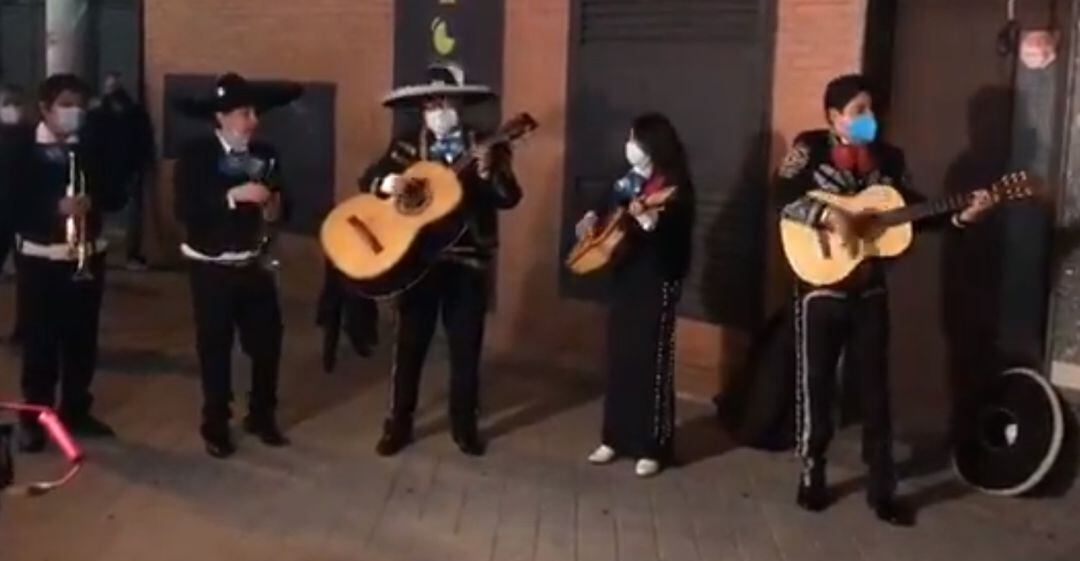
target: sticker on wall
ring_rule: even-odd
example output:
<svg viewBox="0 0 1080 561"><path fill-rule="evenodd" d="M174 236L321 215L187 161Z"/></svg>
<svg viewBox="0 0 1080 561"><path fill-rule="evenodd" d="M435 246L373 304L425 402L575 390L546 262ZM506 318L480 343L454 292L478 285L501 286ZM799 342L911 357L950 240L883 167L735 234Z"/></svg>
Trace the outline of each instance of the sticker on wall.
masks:
<svg viewBox="0 0 1080 561"><path fill-rule="evenodd" d="M1034 70L1046 69L1055 61L1058 41L1058 35L1056 31L1039 30L1023 32L1019 50L1019 58L1025 67Z"/></svg>
<svg viewBox="0 0 1080 561"><path fill-rule="evenodd" d="M398 85L416 83L425 79L427 66L436 61L452 61L461 65L469 82L484 84L501 93L503 60L504 0L395 0L394 83L385 85L387 89ZM498 106L478 109L470 121L476 126L486 130L498 125ZM395 130L400 132L417 126L416 115L399 112L395 117Z"/></svg>
<svg viewBox="0 0 1080 561"><path fill-rule="evenodd" d="M449 31L449 25L447 21L441 17L437 17L432 20L431 28L432 30L432 45L435 52L441 56L449 58L453 53L456 45L456 41L451 35Z"/></svg>

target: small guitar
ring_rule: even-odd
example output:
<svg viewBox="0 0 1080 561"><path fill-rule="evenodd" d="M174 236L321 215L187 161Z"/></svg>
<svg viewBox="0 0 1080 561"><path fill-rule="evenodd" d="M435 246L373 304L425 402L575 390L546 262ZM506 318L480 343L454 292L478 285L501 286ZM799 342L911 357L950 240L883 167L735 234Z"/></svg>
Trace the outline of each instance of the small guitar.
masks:
<svg viewBox="0 0 1080 561"><path fill-rule="evenodd" d="M780 221L781 240L786 258L796 275L805 282L817 286L833 285L847 278L864 259L896 257L908 249L913 239L912 222L926 218L960 211L969 204L970 194L964 193L913 205L906 205L901 194L891 186L874 185L853 196L839 195L816 190L807 195L830 206L854 215L869 213L873 215L871 228L850 247L845 246L841 237L833 232L786 219ZM1018 200L1034 196L1034 188L1026 173L1020 172L1005 176L988 189L994 201Z"/></svg>
<svg viewBox="0 0 1080 561"><path fill-rule="evenodd" d="M359 194L341 203L332 210L322 224L320 236L322 246L329 260L351 281L350 286L362 294L376 299L394 296L419 281L442 252L459 239L464 232L464 225L456 212L465 196L459 176L476 162L475 155L469 150L450 167L434 161L419 161L407 168L402 175L406 185L400 194L387 198L368 193ZM484 148L517 140L536 129L538 124L530 115L523 113L504 124L497 133L477 147Z"/></svg>
<svg viewBox="0 0 1080 561"><path fill-rule="evenodd" d="M626 207L618 206L604 221L601 225L592 229L578 240L566 259L566 265L574 274L583 275L597 271L607 266L617 258L626 236L629 220L633 219ZM646 209L660 208L675 194L677 187L668 187L640 200Z"/></svg>

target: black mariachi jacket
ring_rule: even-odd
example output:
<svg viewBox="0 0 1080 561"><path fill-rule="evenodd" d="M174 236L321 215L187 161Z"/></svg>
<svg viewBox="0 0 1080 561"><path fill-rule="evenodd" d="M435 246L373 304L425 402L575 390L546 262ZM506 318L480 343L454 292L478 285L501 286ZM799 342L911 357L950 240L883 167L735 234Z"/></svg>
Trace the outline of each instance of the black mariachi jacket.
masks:
<svg viewBox="0 0 1080 561"><path fill-rule="evenodd" d="M864 175L835 167L832 160L832 150L838 141L832 133L826 130L811 130L799 134L777 171L776 185L781 217L817 227L827 205L805 195L812 190L821 190L844 195L853 195L872 185L888 185L898 189L907 204L916 204L927 200L923 195L911 189L904 154L899 148L883 142L875 142L867 147L877 167ZM884 271L881 261L868 261L860 267L869 286L884 284ZM948 218L924 220L915 225L921 230L930 227L938 227L948 222Z"/></svg>
<svg viewBox="0 0 1080 561"><path fill-rule="evenodd" d="M519 203L522 197L522 191L510 167L510 151L507 145L499 145L492 150L495 161L491 176L486 180L480 178L474 165L460 175L464 196L461 208L467 228L463 238L447 253L459 255L483 264L490 260L498 246L498 222L497 211L511 209ZM363 191L378 194L378 188L383 178L388 175L401 173L412 164L420 160L436 160L430 149L435 140L434 135L426 130L402 136L392 141L385 154L366 170L359 180L359 188ZM476 144L475 132L467 128L463 130L467 150Z"/></svg>
<svg viewBox="0 0 1080 561"><path fill-rule="evenodd" d="M0 184L6 192L4 204L10 206L8 212L18 234L25 240L44 245L66 243L65 218L58 210L59 201L66 196L66 190L69 183L69 151L73 151L80 171L85 179L85 191L91 200L91 211L86 215L87 238L93 241L102 235L102 214L118 210L124 205L125 192L114 188L103 165L106 147L96 140L92 132L85 131L77 144L37 144L35 127L20 127L7 130L0 153Z"/></svg>
<svg viewBox="0 0 1080 561"><path fill-rule="evenodd" d="M252 141L247 154L263 163L261 170L252 170L248 173L225 165L226 151L217 135L208 135L189 142L184 148L174 170L175 200L175 215L186 227L188 246L203 254L213 256L226 252L256 251L261 249L265 232L261 206L249 203L237 203L235 210L229 207L227 192L232 188L252 180L259 180L279 193L280 161L276 150L268 144ZM281 200L283 214L288 207L287 201Z"/></svg>

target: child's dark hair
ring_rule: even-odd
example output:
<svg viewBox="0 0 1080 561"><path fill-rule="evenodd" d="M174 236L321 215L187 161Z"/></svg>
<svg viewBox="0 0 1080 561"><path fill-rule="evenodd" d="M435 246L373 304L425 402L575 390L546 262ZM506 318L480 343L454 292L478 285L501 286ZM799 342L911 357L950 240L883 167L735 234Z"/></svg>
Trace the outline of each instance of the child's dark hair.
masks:
<svg viewBox="0 0 1080 561"><path fill-rule="evenodd" d="M51 106L62 93L67 92L72 92L84 97L88 96L90 92L89 86L80 78L72 74L56 74L49 77L40 85L38 93L38 101L46 106Z"/></svg>
<svg viewBox="0 0 1080 561"><path fill-rule="evenodd" d="M846 105L860 93L867 93L873 96L873 87L869 80L861 74L848 74L836 78L829 82L825 90L823 102L826 113L830 108L841 112Z"/></svg>

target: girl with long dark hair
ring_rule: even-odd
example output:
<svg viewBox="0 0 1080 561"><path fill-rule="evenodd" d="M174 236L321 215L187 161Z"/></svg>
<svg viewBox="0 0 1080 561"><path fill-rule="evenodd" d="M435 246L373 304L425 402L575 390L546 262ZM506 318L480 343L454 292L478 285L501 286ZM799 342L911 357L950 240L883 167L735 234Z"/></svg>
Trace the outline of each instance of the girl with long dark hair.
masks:
<svg viewBox="0 0 1080 561"><path fill-rule="evenodd" d="M634 119L626 146L626 157L631 169L616 183L605 204L585 215L576 227L579 238L596 227L598 213L620 204L627 209L629 222L625 251L613 266L613 281L608 329L608 375L601 444L588 458L593 464L607 464L620 455L637 459L635 472L642 477L654 476L671 457L674 427L674 355L676 308L681 294L681 282L688 270L694 209L693 188L683 146L672 124L664 115L649 113ZM646 201L670 189L671 195L659 206L647 205Z"/></svg>

